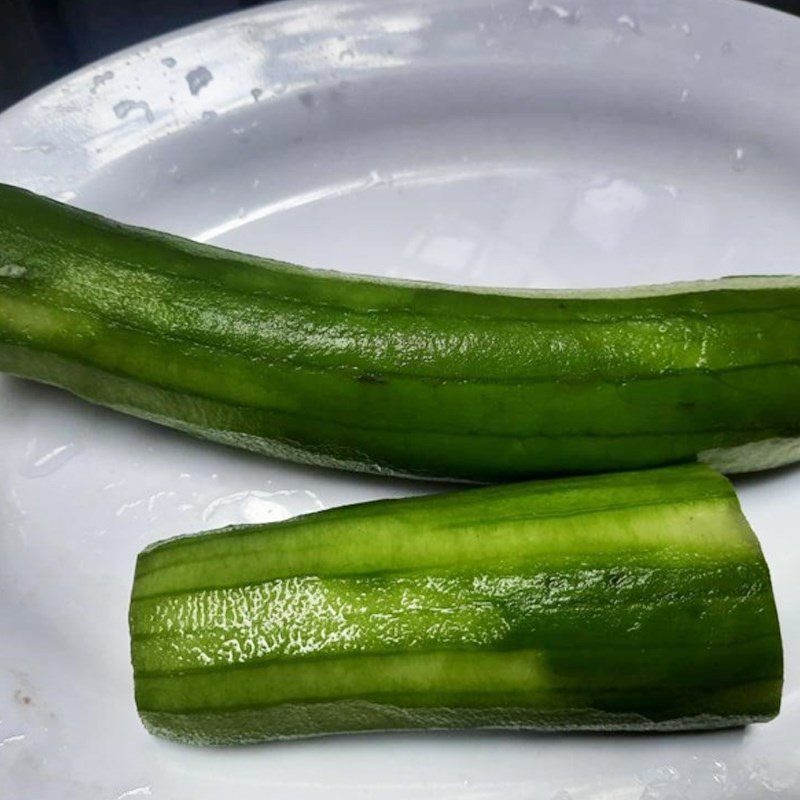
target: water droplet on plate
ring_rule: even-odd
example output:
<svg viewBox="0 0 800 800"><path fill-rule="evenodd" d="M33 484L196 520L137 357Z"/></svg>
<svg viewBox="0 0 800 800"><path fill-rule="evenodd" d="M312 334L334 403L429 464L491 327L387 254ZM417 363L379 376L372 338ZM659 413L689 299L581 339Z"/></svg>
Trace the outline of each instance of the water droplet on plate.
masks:
<svg viewBox="0 0 800 800"><path fill-rule="evenodd" d="M144 101L123 100L113 105L113 110L116 116L120 119L126 118L131 111L138 110L143 111L145 117L148 122L153 122L154 115L148 103Z"/></svg>
<svg viewBox="0 0 800 800"><path fill-rule="evenodd" d="M202 65L186 73L186 80L191 94L195 96L213 80L213 76L209 69Z"/></svg>
<svg viewBox="0 0 800 800"><path fill-rule="evenodd" d="M733 50L733 46L731 42L726 40L721 45L720 51L723 56L731 54Z"/></svg>
<svg viewBox="0 0 800 800"><path fill-rule="evenodd" d="M581 21L581 10L578 8L568 8L558 3L551 3L547 5L537 0L533 0L528 6L528 11L537 14L543 19L548 17L556 19L569 25L574 25Z"/></svg>
<svg viewBox="0 0 800 800"><path fill-rule="evenodd" d="M289 518L297 514L324 509L324 505L314 493L308 490L284 490L273 492L256 490L233 492L218 498L208 504L201 514L203 524L211 523L218 525L247 522L252 523L272 522Z"/></svg>
<svg viewBox="0 0 800 800"><path fill-rule="evenodd" d="M151 790L150 786L139 786L124 792L117 796L116 800L128 800L128 798L147 796L151 796Z"/></svg>
<svg viewBox="0 0 800 800"><path fill-rule="evenodd" d="M728 767L725 762L718 760L712 760L712 771L714 778L718 782L724 782L727 776L728 771Z"/></svg>
<svg viewBox="0 0 800 800"><path fill-rule="evenodd" d="M285 85L279 82L272 85L272 91L274 95L279 95L283 94L286 90Z"/></svg>
<svg viewBox="0 0 800 800"><path fill-rule="evenodd" d="M205 122L209 122L217 118L217 113L212 110L207 110L202 113L202 120Z"/></svg>
<svg viewBox="0 0 800 800"><path fill-rule="evenodd" d="M231 128L231 133L238 139L243 141L247 141L247 128L239 126Z"/></svg>
<svg viewBox="0 0 800 800"><path fill-rule="evenodd" d="M549 16L567 24L575 24L579 22L581 18L581 12L578 8L570 9L558 3L544 4L538 0L532 0L528 7L529 12L538 14L543 18Z"/></svg>
<svg viewBox="0 0 800 800"><path fill-rule="evenodd" d="M641 28L637 19L629 14L622 14L617 19L618 26L619 25L626 28L636 35L641 35Z"/></svg>
<svg viewBox="0 0 800 800"><path fill-rule="evenodd" d="M260 179L257 177L252 180L251 185L253 189L255 189L259 187L260 183Z"/></svg>
<svg viewBox="0 0 800 800"><path fill-rule="evenodd" d="M340 52L339 57L340 62L347 62L351 61L355 58L355 54L353 50L348 47Z"/></svg>
<svg viewBox="0 0 800 800"><path fill-rule="evenodd" d="M678 28L681 33L685 36L689 37L693 35L693 32L691 27L688 23L684 22Z"/></svg>
<svg viewBox="0 0 800 800"><path fill-rule="evenodd" d="M390 181L387 177L383 176L380 172L376 170L372 170L369 174L367 182L367 187L372 187L380 185L387 185Z"/></svg>
<svg viewBox="0 0 800 800"><path fill-rule="evenodd" d="M171 57L166 57L161 59L161 63L165 66L169 68L174 68L177 64L176 59Z"/></svg>
<svg viewBox="0 0 800 800"><path fill-rule="evenodd" d="M679 102L681 103L685 103L688 99L690 95L690 90L687 88L683 88L681 92Z"/></svg>
<svg viewBox="0 0 800 800"><path fill-rule="evenodd" d="M563 6L556 4L551 4L548 8L557 18L565 22L571 23L575 23L579 21L581 15L579 10L575 9L570 10Z"/></svg>
<svg viewBox="0 0 800 800"><path fill-rule="evenodd" d="M263 93L263 90L259 88L254 88L251 90L251 94L255 101L258 102Z"/></svg>
<svg viewBox="0 0 800 800"><path fill-rule="evenodd" d="M23 457L23 461L18 472L25 477L32 478L43 477L51 474L59 469L80 452L81 447L75 442L69 442L49 448L42 448L37 439L33 438L28 444Z"/></svg>
<svg viewBox="0 0 800 800"><path fill-rule="evenodd" d="M89 93L96 94L99 87L108 81L114 79L114 72L109 70L108 70L100 74L93 76L92 81L92 87Z"/></svg>
<svg viewBox="0 0 800 800"><path fill-rule="evenodd" d="M12 151L21 153L38 151L47 154L52 152L57 149L54 143L47 141L41 141L32 145L12 145Z"/></svg>
<svg viewBox="0 0 800 800"><path fill-rule="evenodd" d="M747 165L747 156L745 148L738 145L734 150L732 161L732 167L734 171L741 172L745 170Z"/></svg>

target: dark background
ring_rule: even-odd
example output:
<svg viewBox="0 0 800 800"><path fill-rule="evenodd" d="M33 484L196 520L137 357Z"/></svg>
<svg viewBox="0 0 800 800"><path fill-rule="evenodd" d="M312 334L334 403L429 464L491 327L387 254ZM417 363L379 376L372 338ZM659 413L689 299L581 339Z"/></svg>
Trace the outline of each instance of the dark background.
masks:
<svg viewBox="0 0 800 800"><path fill-rule="evenodd" d="M118 49L169 30L220 14L259 4L259 0L0 0L0 110L64 73ZM800 0L768 0L763 4L795 13L800 12Z"/></svg>

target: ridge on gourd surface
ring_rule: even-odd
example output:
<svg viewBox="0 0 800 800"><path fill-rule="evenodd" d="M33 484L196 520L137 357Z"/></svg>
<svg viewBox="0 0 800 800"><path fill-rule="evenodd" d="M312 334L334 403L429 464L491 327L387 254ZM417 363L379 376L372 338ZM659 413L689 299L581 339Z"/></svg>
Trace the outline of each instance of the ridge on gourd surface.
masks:
<svg viewBox="0 0 800 800"><path fill-rule="evenodd" d="M767 565L729 482L706 465L695 465L492 487L417 498L352 505L272 524L244 526L172 539L149 547L139 555L129 610L136 700L144 725L156 734L191 743L223 744L357 731L436 728L651 730L722 728L771 719L779 710L782 682L781 640Z"/></svg>
<svg viewBox="0 0 800 800"><path fill-rule="evenodd" d="M217 441L296 461L377 473L491 482L536 476L633 469L700 460L730 472L767 468L800 459L800 277L744 277L675 285L577 292L483 290L377 279L309 269L240 254L119 224L6 185L0 185L0 370L60 386L91 401Z"/></svg>

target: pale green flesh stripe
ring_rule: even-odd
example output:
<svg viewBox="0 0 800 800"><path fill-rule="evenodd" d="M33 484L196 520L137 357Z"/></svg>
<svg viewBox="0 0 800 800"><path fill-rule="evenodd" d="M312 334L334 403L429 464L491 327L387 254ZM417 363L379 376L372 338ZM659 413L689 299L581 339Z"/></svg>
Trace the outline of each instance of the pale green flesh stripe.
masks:
<svg viewBox="0 0 800 800"><path fill-rule="evenodd" d="M362 699L413 707L457 707L466 701L474 707L528 706L537 711L568 708L636 712L636 702L647 719L671 714L685 698L694 696L696 713L714 713L713 696L718 690L776 679L774 663L767 662L760 671L752 668L763 647L759 640L748 644L727 647L683 649L678 653L652 646L645 654L611 653L598 649L596 663L586 656L576 661L571 653L549 653L533 650L501 652L473 651L445 651L374 655L369 654L326 660L297 660L226 672L193 673L177 677L138 677L137 682L137 703L142 713L157 711L211 716L240 710L341 700ZM753 713L745 696L738 710ZM676 668L676 655L684 663L682 671Z"/></svg>
<svg viewBox="0 0 800 800"><path fill-rule="evenodd" d="M643 496L640 506L593 510L585 498L576 490L571 513L537 515L534 495L527 506L521 501L514 519L504 520L501 507L509 502L499 490L473 490L472 516L458 510L458 496L439 495L424 502L418 509L413 502L384 505L381 521L343 514L315 515L290 524L251 529L244 537L221 536L194 542L189 538L177 550L145 554L141 559L134 600L167 591L216 588L301 574L327 575L475 566L501 568L534 564L557 566L570 563L607 564L622 561L645 565L684 565L696 560L733 561L750 559L758 547L733 497L648 506ZM687 520L691 522L684 539L676 537L674 530ZM455 505L455 520L447 516ZM489 493L481 505L482 492ZM580 514L581 502L587 503Z"/></svg>
<svg viewBox="0 0 800 800"><path fill-rule="evenodd" d="M395 654L368 654L325 660L295 660L254 666L245 672L236 669L226 674L198 672L174 677L140 677L137 682L137 701L141 710L198 712L274 705L290 702L314 702L338 698L383 696L390 702L391 695L418 694L430 703L437 695L480 694L498 701L524 701L528 692L540 699L543 693L553 690L571 692L577 697L594 692L633 692L658 686L661 681L670 680L677 694L688 685L699 688L732 685L747 679L749 652L762 644L758 642L726 648L696 648L692 654L680 653L687 665L684 679L677 676L670 652L653 646L643 657L624 656L642 671L619 674L623 659L597 648L597 663L593 676L587 669L587 658L573 671L562 669L572 656L535 650L501 651L442 651ZM772 663L757 680L768 679ZM723 669L722 677L710 671ZM706 680L697 681L703 671ZM154 708L151 697L158 698Z"/></svg>

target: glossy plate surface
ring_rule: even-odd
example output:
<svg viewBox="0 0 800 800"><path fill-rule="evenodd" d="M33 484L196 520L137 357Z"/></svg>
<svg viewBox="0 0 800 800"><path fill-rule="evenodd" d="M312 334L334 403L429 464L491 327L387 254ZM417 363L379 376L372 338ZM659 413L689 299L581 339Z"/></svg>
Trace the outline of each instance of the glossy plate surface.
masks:
<svg viewBox="0 0 800 800"><path fill-rule="evenodd" d="M104 60L55 84L0 116L0 178L123 220L313 266L464 283L553 287L608 286L738 274L797 272L800 249L800 21L732 0L567 0L551 3L523 0L323 0L277 3L169 35ZM785 640L786 680L783 714L774 722L742 731L682 736L563 736L473 733L363 736L233 749L196 749L160 742L142 730L133 705L126 614L135 554L149 542L177 533L238 522L271 520L353 501L431 491L437 487L301 468L218 447L90 406L55 390L1 377L0 396L0 795L5 800L275 798L470 798L484 800L753 800L800 797L800 550L800 469L736 480L744 508L770 561Z"/></svg>

